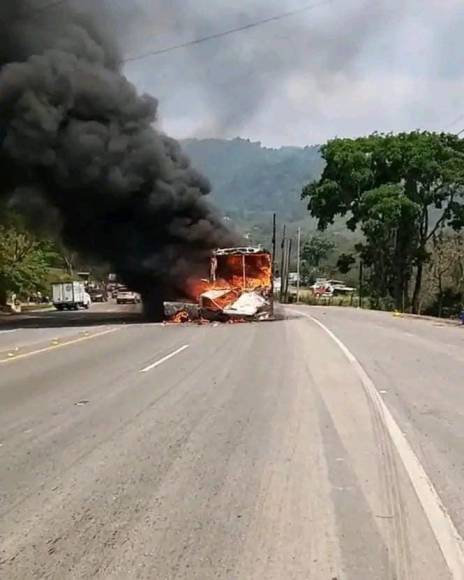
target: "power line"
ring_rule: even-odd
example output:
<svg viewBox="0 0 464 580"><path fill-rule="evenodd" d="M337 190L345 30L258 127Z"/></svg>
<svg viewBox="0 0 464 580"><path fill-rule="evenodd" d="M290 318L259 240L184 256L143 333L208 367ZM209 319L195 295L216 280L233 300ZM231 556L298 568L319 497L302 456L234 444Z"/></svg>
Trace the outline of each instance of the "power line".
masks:
<svg viewBox="0 0 464 580"><path fill-rule="evenodd" d="M22 18L25 20L31 20L33 21L39 19L43 14L49 10L51 10L67 3L70 0L54 0L46 4L39 7L35 7L29 6L30 10L24 14L23 14Z"/></svg>
<svg viewBox="0 0 464 580"><path fill-rule="evenodd" d="M33 15L40 14L50 9L52 9L66 3L69 0L54 0L44 5L33 10Z"/></svg>
<svg viewBox="0 0 464 580"><path fill-rule="evenodd" d="M122 63L132 62L144 59L151 56L157 56L177 50L201 44L213 40L225 37L240 32L248 30L297 15L331 3L335 0L323 0L319 2L310 4L297 9L262 19L237 27L181 43L143 53L124 59Z"/></svg>
<svg viewBox="0 0 464 580"><path fill-rule="evenodd" d="M444 130L446 131L454 126L458 123L464 120L464 113L455 118L451 123L450 123L446 126L445 126ZM460 132L455 133L455 136L460 136L463 132L464 134L464 128L459 131Z"/></svg>
<svg viewBox="0 0 464 580"><path fill-rule="evenodd" d="M445 131L446 130L454 126L459 122L463 120L464 120L464 114L461 114L454 120L445 127Z"/></svg>

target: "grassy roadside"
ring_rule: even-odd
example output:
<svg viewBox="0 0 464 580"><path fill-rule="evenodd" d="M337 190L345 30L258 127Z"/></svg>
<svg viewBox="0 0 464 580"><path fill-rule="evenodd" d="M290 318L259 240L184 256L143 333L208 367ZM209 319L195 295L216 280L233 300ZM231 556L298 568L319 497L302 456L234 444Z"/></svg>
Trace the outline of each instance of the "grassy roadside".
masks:
<svg viewBox="0 0 464 580"><path fill-rule="evenodd" d="M456 324L462 324L457 316L449 317L440 317L431 315L417 314L413 314L406 312L398 312L396 311L392 300L379 300L375 301L369 297L363 297L363 309L376 311L387 312L403 317L420 318L438 322L442 322ZM359 296L355 295L349 296L320 297L316 298L311 290L303 289L300 292L300 299L298 303L313 306L350 307L359 308Z"/></svg>
<svg viewBox="0 0 464 580"><path fill-rule="evenodd" d="M21 305L21 312L13 312L5 310L0 310L0 318L7 318L31 312L36 312L52 310L53 306L47 303L48 304L25 304Z"/></svg>
<svg viewBox="0 0 464 580"><path fill-rule="evenodd" d="M53 308L52 304L47 303L45 304L26 304L21 306L22 313L36 311L48 310Z"/></svg>

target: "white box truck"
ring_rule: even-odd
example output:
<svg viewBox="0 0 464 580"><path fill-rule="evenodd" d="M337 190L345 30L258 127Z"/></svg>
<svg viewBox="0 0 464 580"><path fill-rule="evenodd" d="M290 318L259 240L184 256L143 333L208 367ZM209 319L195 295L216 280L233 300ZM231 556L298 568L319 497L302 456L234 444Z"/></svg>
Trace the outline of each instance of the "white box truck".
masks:
<svg viewBox="0 0 464 580"><path fill-rule="evenodd" d="M88 309L92 300L85 289L84 283L75 281L76 282L62 283L56 283L52 285L53 305L59 310L76 310L80 307Z"/></svg>

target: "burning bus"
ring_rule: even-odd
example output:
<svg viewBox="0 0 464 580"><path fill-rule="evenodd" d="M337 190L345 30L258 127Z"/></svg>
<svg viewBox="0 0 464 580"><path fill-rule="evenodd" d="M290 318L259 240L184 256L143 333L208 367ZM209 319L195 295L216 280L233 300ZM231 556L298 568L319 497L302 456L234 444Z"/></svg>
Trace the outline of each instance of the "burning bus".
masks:
<svg viewBox="0 0 464 580"><path fill-rule="evenodd" d="M273 311L272 259L270 253L259 248L245 247L239 248L219 249L213 252L210 264L210 277L207 288L199 295L199 301L200 313L207 318L219 314L228 318L263 319L271 318Z"/></svg>
<svg viewBox="0 0 464 580"><path fill-rule="evenodd" d="M176 307L172 304L166 308L167 317L178 322L183 322L196 317L208 320L234 321L241 320L261 320L270 319L273 315L273 289L272 258L269 252L258 247L236 247L213 250L210 260L209 278L192 280L187 282L187 293L195 303Z"/></svg>

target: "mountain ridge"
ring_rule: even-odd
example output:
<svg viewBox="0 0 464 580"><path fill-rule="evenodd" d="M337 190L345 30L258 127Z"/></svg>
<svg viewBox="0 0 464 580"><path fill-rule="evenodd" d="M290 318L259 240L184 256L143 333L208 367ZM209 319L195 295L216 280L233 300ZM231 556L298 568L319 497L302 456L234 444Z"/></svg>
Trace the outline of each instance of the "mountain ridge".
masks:
<svg viewBox="0 0 464 580"><path fill-rule="evenodd" d="M238 137L230 140L218 139L185 139L181 141L184 150L192 161L193 166L208 177L212 185L211 201L233 219L240 221L268 219L268 214L275 212L283 219L291 221L301 219L302 212L306 212L306 203L299 198L304 185L320 176L323 166L318 146L297 147L293 146L284 146L277 149L263 146L260 142Z"/></svg>

